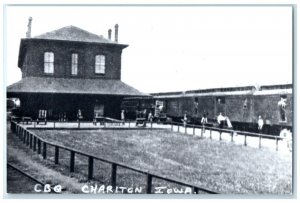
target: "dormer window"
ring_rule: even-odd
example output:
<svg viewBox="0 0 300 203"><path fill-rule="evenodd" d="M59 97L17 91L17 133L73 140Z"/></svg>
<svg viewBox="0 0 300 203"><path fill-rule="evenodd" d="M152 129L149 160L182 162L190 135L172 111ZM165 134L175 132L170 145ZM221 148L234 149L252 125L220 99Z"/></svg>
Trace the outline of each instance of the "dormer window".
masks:
<svg viewBox="0 0 300 203"><path fill-rule="evenodd" d="M72 56L72 61L71 74L73 75L77 75L78 73L78 54L77 53L73 53Z"/></svg>
<svg viewBox="0 0 300 203"><path fill-rule="evenodd" d="M54 53L52 52L45 52L44 55L44 73L49 74L53 74L54 72Z"/></svg>
<svg viewBox="0 0 300 203"><path fill-rule="evenodd" d="M105 56L103 55L96 55L95 60L95 73L98 74L105 74Z"/></svg>

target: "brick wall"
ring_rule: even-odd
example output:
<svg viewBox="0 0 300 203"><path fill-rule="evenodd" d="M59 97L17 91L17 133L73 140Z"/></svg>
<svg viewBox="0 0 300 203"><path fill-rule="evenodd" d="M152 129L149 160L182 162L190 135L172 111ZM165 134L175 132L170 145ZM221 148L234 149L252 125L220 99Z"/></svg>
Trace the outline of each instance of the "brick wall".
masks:
<svg viewBox="0 0 300 203"><path fill-rule="evenodd" d="M34 40L25 42L27 43L26 50L24 54L24 60L22 68L22 77L51 77L74 78L92 78L115 79L120 79L121 75L121 58L122 48L111 45L106 45L100 44L69 42L64 41ZM44 52L54 52L54 75L44 74ZM105 75L95 74L95 55L105 55L106 59L105 66L106 68ZM71 57L72 53L78 53L78 76L71 76Z"/></svg>

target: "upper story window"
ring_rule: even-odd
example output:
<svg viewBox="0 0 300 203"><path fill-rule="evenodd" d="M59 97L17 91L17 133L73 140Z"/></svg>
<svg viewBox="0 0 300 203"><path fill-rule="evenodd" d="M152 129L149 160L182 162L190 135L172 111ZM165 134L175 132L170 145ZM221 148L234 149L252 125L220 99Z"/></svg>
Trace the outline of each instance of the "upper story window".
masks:
<svg viewBox="0 0 300 203"><path fill-rule="evenodd" d="M45 52L44 55L44 73L51 74L55 73L54 72L54 53L52 52Z"/></svg>
<svg viewBox="0 0 300 203"><path fill-rule="evenodd" d="M78 73L78 54L77 53L73 53L72 56L72 61L71 74L73 75L77 75Z"/></svg>
<svg viewBox="0 0 300 203"><path fill-rule="evenodd" d="M96 55L95 60L95 73L98 74L105 74L105 56L103 55Z"/></svg>

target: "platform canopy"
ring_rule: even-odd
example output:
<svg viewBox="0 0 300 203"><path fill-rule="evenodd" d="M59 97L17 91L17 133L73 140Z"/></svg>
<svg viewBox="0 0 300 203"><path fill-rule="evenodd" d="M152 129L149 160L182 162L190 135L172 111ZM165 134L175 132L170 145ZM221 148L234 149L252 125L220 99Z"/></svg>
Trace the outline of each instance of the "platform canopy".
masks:
<svg viewBox="0 0 300 203"><path fill-rule="evenodd" d="M103 95L107 95L114 96L112 95L125 96L149 96L143 93L119 80L111 80L107 79L103 80L95 79L72 79L60 78L30 77L26 77L18 82L11 85L7 87L7 93L46 93L69 94L80 94Z"/></svg>

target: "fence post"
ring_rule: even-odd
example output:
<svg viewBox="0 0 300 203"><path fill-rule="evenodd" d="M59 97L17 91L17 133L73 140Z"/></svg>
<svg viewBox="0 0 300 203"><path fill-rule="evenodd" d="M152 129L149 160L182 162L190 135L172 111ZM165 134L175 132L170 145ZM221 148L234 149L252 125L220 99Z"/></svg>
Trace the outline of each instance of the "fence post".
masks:
<svg viewBox="0 0 300 203"><path fill-rule="evenodd" d="M210 139L212 139L212 129L210 129Z"/></svg>
<svg viewBox="0 0 300 203"><path fill-rule="evenodd" d="M36 144L37 140L35 136L34 135L33 142L33 151L36 151Z"/></svg>
<svg viewBox="0 0 300 203"><path fill-rule="evenodd" d="M277 136L275 136L276 144L276 151L278 151L278 140Z"/></svg>
<svg viewBox="0 0 300 203"><path fill-rule="evenodd" d="M173 131L173 122L171 122L171 131Z"/></svg>
<svg viewBox="0 0 300 203"><path fill-rule="evenodd" d="M13 131L13 124L10 120L10 130Z"/></svg>
<svg viewBox="0 0 300 203"><path fill-rule="evenodd" d="M193 135L195 135L195 126L193 126Z"/></svg>
<svg viewBox="0 0 300 203"><path fill-rule="evenodd" d="M187 126L185 126L185 134L187 134Z"/></svg>
<svg viewBox="0 0 300 203"><path fill-rule="evenodd" d="M33 142L32 137L33 139L31 132L30 134L30 138L29 145L31 150L32 148L32 140Z"/></svg>
<svg viewBox="0 0 300 203"><path fill-rule="evenodd" d="M180 127L178 123L178 125L178 131L179 133L179 129Z"/></svg>
<svg viewBox="0 0 300 203"><path fill-rule="evenodd" d="M233 138L234 132L233 130L231 133L231 142L233 142Z"/></svg>
<svg viewBox="0 0 300 203"><path fill-rule="evenodd" d="M37 142L38 146L38 151L37 149L39 155L40 153L41 155L41 140L39 138Z"/></svg>
<svg viewBox="0 0 300 203"><path fill-rule="evenodd" d="M59 162L59 147L57 146L55 146L55 164L58 164Z"/></svg>
<svg viewBox="0 0 300 203"><path fill-rule="evenodd" d="M74 166L75 152L74 151L70 151L70 172L74 172Z"/></svg>
<svg viewBox="0 0 300 203"><path fill-rule="evenodd" d="M147 194L151 194L152 182L152 175L151 174L147 174L147 179L146 190Z"/></svg>
<svg viewBox="0 0 300 203"><path fill-rule="evenodd" d="M25 145L27 145L28 141L27 131L24 129L24 135Z"/></svg>
<svg viewBox="0 0 300 203"><path fill-rule="evenodd" d="M219 135L220 133L219 140L222 140L222 132L223 131L219 130Z"/></svg>
<svg viewBox="0 0 300 203"><path fill-rule="evenodd" d="M27 131L26 133L25 129L23 129L24 140L24 144L27 145Z"/></svg>
<svg viewBox="0 0 300 203"><path fill-rule="evenodd" d="M93 157L89 156L88 159L88 180L94 179L93 178L93 165L94 161Z"/></svg>
<svg viewBox="0 0 300 203"><path fill-rule="evenodd" d="M22 142L23 137L22 139L21 129L18 125L18 131L17 135Z"/></svg>
<svg viewBox="0 0 300 203"><path fill-rule="evenodd" d="M247 135L245 133L244 146L247 146Z"/></svg>
<svg viewBox="0 0 300 203"><path fill-rule="evenodd" d="M29 146L30 139L30 135L28 131L26 131L26 145Z"/></svg>
<svg viewBox="0 0 300 203"><path fill-rule="evenodd" d="M117 175L117 166L114 162L112 165L111 172L111 185L114 189L116 187Z"/></svg>
<svg viewBox="0 0 300 203"><path fill-rule="evenodd" d="M46 142L43 142L43 159L46 159L47 155L47 147Z"/></svg>
<svg viewBox="0 0 300 203"><path fill-rule="evenodd" d="M26 133L24 129L22 128L23 142L25 145L26 143Z"/></svg>
<svg viewBox="0 0 300 203"><path fill-rule="evenodd" d="M259 148L261 148L261 143L262 135L260 133L259 138Z"/></svg>
<svg viewBox="0 0 300 203"><path fill-rule="evenodd" d="M23 137L22 139L21 129L18 125L18 136L21 141L22 141Z"/></svg>
<svg viewBox="0 0 300 203"><path fill-rule="evenodd" d="M191 188L193 189L193 194L198 194L199 193L199 189L196 187Z"/></svg>

